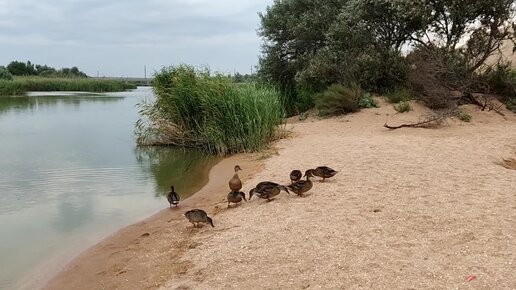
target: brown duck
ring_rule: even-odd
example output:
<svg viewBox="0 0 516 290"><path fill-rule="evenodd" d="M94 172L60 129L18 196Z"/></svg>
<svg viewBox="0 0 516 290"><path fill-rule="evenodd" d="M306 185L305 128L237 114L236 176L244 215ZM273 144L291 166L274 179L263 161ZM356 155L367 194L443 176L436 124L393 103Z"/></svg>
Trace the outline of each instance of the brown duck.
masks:
<svg viewBox="0 0 516 290"><path fill-rule="evenodd" d="M267 181L263 181L265 182L261 182L254 188L249 192L249 200L251 199L253 195L255 195L261 198L265 199L269 202L271 201L274 196L278 195L281 191L281 190L285 191L289 193L288 189L284 186L273 182Z"/></svg>
<svg viewBox="0 0 516 290"><path fill-rule="evenodd" d="M236 165L234 168L235 173L233 177L231 178L229 182L229 186L232 192L238 192L240 191L242 187L242 183L238 175L238 171L241 170L242 170L239 165Z"/></svg>
<svg viewBox="0 0 516 290"><path fill-rule="evenodd" d="M300 180L302 177L302 172L299 170L294 170L290 173L290 177L291 183L293 183Z"/></svg>
<svg viewBox="0 0 516 290"><path fill-rule="evenodd" d="M200 223L208 223L213 227L215 227L211 218L207 216L207 214L204 210L198 209L193 209L188 211L184 214L187 219L195 226L193 227L198 227Z"/></svg>
<svg viewBox="0 0 516 290"><path fill-rule="evenodd" d="M299 196L303 197L305 193L309 191L313 186L313 182L309 179L314 176L313 175L313 169L308 169L305 173L306 180L300 180L295 182L288 186L288 188Z"/></svg>
<svg viewBox="0 0 516 290"><path fill-rule="evenodd" d="M322 166L315 168L312 172L314 176L317 176L323 178L322 181L323 183L326 178L330 178L339 172L331 168L326 166Z"/></svg>
<svg viewBox="0 0 516 290"><path fill-rule="evenodd" d="M177 192L175 192L174 186L170 186L171 190L167 195L167 199L170 204L170 207L172 207L172 205L177 206L180 200L180 197Z"/></svg>
<svg viewBox="0 0 516 290"><path fill-rule="evenodd" d="M238 192L230 191L227 196L228 204L228 208L230 207L230 203L235 203L236 206L238 206L238 202L239 203L243 200L247 201L246 197L244 192Z"/></svg>

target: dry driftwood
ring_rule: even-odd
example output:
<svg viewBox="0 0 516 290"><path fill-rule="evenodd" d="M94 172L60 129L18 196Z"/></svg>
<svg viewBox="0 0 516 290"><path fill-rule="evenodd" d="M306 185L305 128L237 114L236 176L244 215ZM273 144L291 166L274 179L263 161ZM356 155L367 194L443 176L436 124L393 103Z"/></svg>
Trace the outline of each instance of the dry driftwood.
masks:
<svg viewBox="0 0 516 290"><path fill-rule="evenodd" d="M407 123L395 126L388 125L386 122L383 126L391 130L407 127L416 128L427 128L431 126L434 126L439 125L448 118L456 114L457 113L456 108L454 108L449 110L437 112L432 113L422 120L414 123Z"/></svg>

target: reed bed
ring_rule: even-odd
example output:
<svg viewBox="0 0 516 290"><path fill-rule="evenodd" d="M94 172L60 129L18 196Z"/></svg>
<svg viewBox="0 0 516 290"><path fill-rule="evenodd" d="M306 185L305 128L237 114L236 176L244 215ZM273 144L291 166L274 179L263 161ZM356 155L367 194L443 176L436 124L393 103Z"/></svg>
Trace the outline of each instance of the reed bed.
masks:
<svg viewBox="0 0 516 290"><path fill-rule="evenodd" d="M54 78L32 77L16 77L12 80L0 80L0 95L23 95L29 91L71 91L94 92L114 92L137 88L134 84L127 83L123 81L115 80L102 80L86 78Z"/></svg>
<svg viewBox="0 0 516 290"><path fill-rule="evenodd" d="M275 89L254 84L233 84L229 78L221 75L211 76L208 70L197 70L191 66L181 65L181 66L165 68L155 75L153 85L155 100L151 103L141 104L141 117L136 124L138 141L139 145L177 145L195 147L200 147L210 152L222 155L232 153L257 151L267 146L275 137L275 131L282 122L284 113L279 92Z"/></svg>

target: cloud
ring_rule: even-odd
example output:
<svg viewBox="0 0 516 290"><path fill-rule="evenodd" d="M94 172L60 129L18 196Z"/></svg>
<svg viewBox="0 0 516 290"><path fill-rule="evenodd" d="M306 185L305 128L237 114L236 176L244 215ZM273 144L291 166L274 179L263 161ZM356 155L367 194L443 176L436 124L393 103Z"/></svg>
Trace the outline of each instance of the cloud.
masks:
<svg viewBox="0 0 516 290"><path fill-rule="evenodd" d="M274 1L252 0L241 1L233 0L218 1L208 0L110 0L0 0L0 64L6 64L14 59L34 61L43 60L54 66L71 66L79 64L65 62L64 60L98 57L104 52L102 70L111 72L116 75L135 75L147 58L153 62L160 61L169 66L171 53L176 57L175 62L193 61L196 65L196 59L208 60L211 65L230 71L245 69L256 63L259 52L260 39L256 34L259 20L257 13ZM109 62L124 55L124 51L133 51L126 56L124 65ZM98 69L100 62L93 60L96 68L90 67L82 68L90 74ZM117 69L129 65L134 65L135 69L131 72ZM221 47L233 55L220 55ZM53 54L58 53L63 57L61 62ZM134 57L139 54L143 56L135 62ZM235 54L235 46L240 48ZM155 55L147 57L150 52Z"/></svg>

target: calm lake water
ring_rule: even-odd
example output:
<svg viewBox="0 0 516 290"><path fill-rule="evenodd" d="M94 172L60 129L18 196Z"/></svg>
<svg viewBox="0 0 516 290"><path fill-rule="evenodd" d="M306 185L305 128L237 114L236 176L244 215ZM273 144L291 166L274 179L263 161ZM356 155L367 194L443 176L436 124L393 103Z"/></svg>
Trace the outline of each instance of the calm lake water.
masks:
<svg viewBox="0 0 516 290"><path fill-rule="evenodd" d="M0 97L0 289L14 289L40 287L44 285L34 285L35 281L51 274L74 255L113 231L142 219L162 208L169 207L164 196L171 184L176 185L176 189L184 198L197 190L207 181L207 171L218 161L197 151L171 148L138 149L135 144L134 124L138 117L136 103L153 97L149 87L140 87L135 91L102 95L68 95L56 92L53 97L35 94L26 97Z"/></svg>

